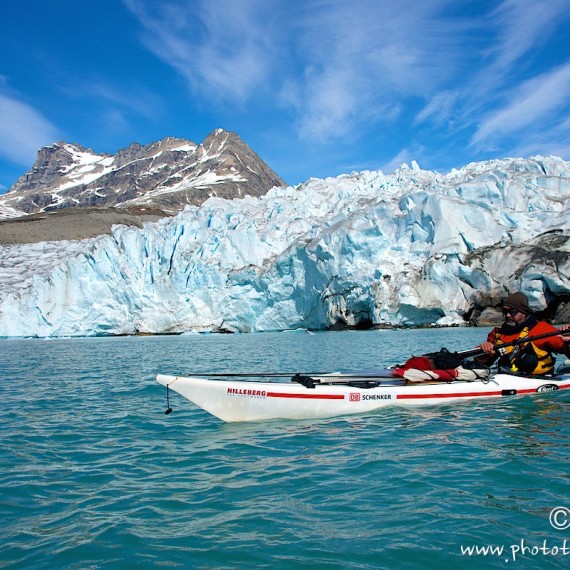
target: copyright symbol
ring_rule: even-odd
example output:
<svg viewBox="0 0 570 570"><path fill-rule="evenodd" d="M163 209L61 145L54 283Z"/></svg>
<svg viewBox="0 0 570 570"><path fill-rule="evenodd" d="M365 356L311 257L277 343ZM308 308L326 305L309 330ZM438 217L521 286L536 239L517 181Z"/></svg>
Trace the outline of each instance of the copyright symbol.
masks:
<svg viewBox="0 0 570 570"><path fill-rule="evenodd" d="M550 513L549 519L552 527L558 530L564 530L570 528L570 509L565 507L555 507Z"/></svg>

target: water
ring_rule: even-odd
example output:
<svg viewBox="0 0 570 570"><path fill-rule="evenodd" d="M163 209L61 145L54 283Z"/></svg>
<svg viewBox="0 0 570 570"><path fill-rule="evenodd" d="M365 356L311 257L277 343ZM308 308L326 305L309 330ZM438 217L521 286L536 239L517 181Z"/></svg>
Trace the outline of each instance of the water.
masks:
<svg viewBox="0 0 570 570"><path fill-rule="evenodd" d="M561 393L418 409L387 409L365 416L313 421L224 424L171 392L172 415L165 416L165 389L155 382L155 373L311 371L382 366L443 346L460 350L472 348L487 335L484 329L427 330L119 338L0 341L0 431L0 568L51 569L195 568L200 569L261 568L326 569L445 568L566 568L570 559L570 531L553 529L548 516L555 507L570 508L568 394ZM468 556L461 548L501 546L504 552Z"/></svg>

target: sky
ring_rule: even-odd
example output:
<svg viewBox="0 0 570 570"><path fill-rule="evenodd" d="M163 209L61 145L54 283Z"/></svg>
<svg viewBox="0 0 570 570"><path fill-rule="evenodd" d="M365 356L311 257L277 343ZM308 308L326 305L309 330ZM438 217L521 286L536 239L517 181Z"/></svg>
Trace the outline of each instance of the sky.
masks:
<svg viewBox="0 0 570 570"><path fill-rule="evenodd" d="M200 143L217 127L235 132L288 184L364 170L394 171L401 163L415 160L422 168L445 172L477 160L552 154L570 160L570 0L183 0L4 0L0 22L0 192L5 191L33 165L38 149L58 141L75 142L98 153L114 153L134 142L145 145L171 135Z"/></svg>

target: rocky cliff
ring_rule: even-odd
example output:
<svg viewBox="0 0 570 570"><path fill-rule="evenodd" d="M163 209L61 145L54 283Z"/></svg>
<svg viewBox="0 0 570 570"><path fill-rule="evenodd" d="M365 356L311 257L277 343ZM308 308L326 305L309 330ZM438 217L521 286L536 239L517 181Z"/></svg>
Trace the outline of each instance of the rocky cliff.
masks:
<svg viewBox="0 0 570 570"><path fill-rule="evenodd" d="M178 138L167 138L145 146L135 143L113 155L96 153L79 145L62 142L41 149L31 170L24 174L0 200L0 211L9 212L12 218L18 213L28 214L80 207L117 208L148 207L172 215L182 210L186 204L200 205L209 197L237 198L246 195L261 196L273 187L285 184L237 134L219 129L212 133L200 144Z"/></svg>

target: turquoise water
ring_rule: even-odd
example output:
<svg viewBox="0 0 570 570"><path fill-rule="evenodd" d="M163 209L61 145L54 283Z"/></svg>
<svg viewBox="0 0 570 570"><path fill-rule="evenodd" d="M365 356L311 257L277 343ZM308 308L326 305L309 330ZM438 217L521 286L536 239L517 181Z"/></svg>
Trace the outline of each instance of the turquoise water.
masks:
<svg viewBox="0 0 570 570"><path fill-rule="evenodd" d="M487 334L485 329L426 330L41 340L0 340L1 383L0 437L0 567L33 569L230 568L358 569L413 568L566 568L570 559L570 531L552 528L548 517L554 507L570 508L569 394L550 394L418 409L385 409L367 416L314 421L224 424L171 392L172 414L166 416L166 390L155 382L155 373L307 371L385 366L442 346L460 350L472 348ZM504 551L468 556L465 548L492 546Z"/></svg>

